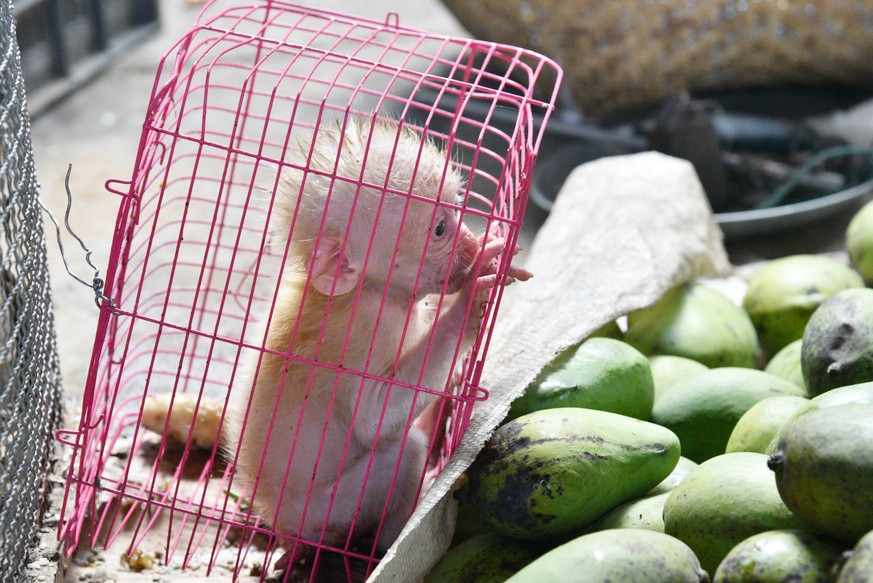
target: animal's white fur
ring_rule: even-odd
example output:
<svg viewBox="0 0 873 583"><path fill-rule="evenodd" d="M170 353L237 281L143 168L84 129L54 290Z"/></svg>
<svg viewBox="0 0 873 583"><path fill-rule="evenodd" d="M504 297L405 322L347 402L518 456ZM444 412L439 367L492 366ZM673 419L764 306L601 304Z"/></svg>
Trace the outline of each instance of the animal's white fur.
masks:
<svg viewBox="0 0 873 583"><path fill-rule="evenodd" d="M459 220L456 212L436 204L437 201L455 201L464 179L448 162L446 152L395 123L352 120L342 133L340 126L320 128L314 138L310 157L305 146L296 165L281 176L271 215L271 243L281 253L287 244L289 260L271 319L266 325L266 352L250 365L249 376L233 388L223 438L230 456L238 452L236 467L243 482L255 492L254 503L278 532L342 547L352 538L375 535L384 514L386 518L378 534L378 547L384 551L398 535L414 506L427 457L427 437L411 422L434 397L401 385L404 384L440 391L449 383L453 365L470 348L478 324L475 303L470 296L481 293L471 269L482 245ZM447 232L439 238L433 230L442 220ZM475 305L471 323L463 324L470 305ZM292 561L306 554L298 548ZM492 245L488 262L499 250ZM444 288L449 294L437 302Z"/></svg>

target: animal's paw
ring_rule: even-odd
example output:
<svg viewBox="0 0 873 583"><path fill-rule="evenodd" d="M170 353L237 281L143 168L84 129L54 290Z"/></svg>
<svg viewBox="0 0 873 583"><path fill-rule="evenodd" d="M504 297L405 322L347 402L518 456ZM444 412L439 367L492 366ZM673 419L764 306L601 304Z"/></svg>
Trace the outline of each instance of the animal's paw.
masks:
<svg viewBox="0 0 873 583"><path fill-rule="evenodd" d="M523 268L510 265L508 269L501 269L500 256L506 252L506 239L500 235L496 224L481 238L479 258L477 262L480 267L473 289L474 298L473 315L477 325L485 313L487 305L491 297L491 290L502 282L506 286L517 280L525 281L531 278L532 274ZM517 244L512 250L511 255L515 256L521 249Z"/></svg>
<svg viewBox="0 0 873 583"><path fill-rule="evenodd" d="M506 241L504 237L500 236L498 225L494 223L481 240L480 260L481 269L477 280L475 293L479 296L491 289L500 281L498 257L505 251ZM526 281L532 277L531 272L520 267L510 265L508 271L503 277L506 286L517 280ZM521 246L515 245L512 250L511 256L515 256L521 250Z"/></svg>

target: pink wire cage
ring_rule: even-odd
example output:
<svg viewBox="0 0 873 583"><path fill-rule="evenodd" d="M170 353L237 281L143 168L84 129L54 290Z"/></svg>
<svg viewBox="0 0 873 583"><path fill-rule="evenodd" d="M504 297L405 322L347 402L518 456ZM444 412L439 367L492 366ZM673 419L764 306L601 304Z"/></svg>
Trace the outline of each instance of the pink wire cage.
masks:
<svg viewBox="0 0 873 583"><path fill-rule="evenodd" d="M106 188L122 197L78 429L58 433L72 452L59 534L68 555L83 547L121 548L129 556L158 540L162 562L175 567L234 572L269 563L277 549L306 548L313 581L322 561L339 558L347 579L371 572L380 557L375 538L351 533L339 539L326 536L328 519L314 534L276 529L250 500L258 487L235 478L238 452L219 442L198 443L194 426L216 406L215 422L221 434L234 393L252 389L245 364L269 358L360 380L359 402L372 383L391 386L391 391L437 395L428 445L428 468L416 478L421 494L461 441L475 403L488 397L479 380L512 253L499 254L492 269L499 281L489 292L470 350L455 349L446 377L434 387L300 355L292 344L280 351L267 345L264 329L270 327L282 282L288 279L290 245L271 245L269 231L275 191L285 170L322 178L336 190L340 183L413 202L420 198L413 189L396 191L390 183L372 184L363 174L353 177L316 169L313 154L319 133L335 127L343 137L358 125L372 141L376 127L397 127L397 144L407 132L420 137L419 154L432 143L448 152L441 180L454 172L463 179L457 200L429 200L432 230L443 207L478 230L502 236L510 250L517 241L536 155L561 77L559 66L536 53L509 46L430 34L400 26L395 14L380 22L272 0L220 9L211 2L159 65L130 182L109 181ZM168 414L161 433L142 427L148 401L163 395L170 411L188 409L191 417L174 441ZM281 438L281 430L272 411L249 412L242 420L243 432L267 426ZM407 407L400 443L404 445L416 417ZM283 480L308 481L312 476L301 476L289 460ZM311 475L328 454L319 447ZM310 486L306 491L306 505L320 494ZM348 439L340 450L340 468L348 455ZM471 302L465 306L463 326L473 315ZM441 307L449 292L444 288L434 301ZM423 352L437 351L432 333ZM358 493L362 500L373 456ZM261 457L259 472L276 471ZM387 501L377 522L381 527L389 510ZM396 487L397 468L387 491ZM328 417L336 404L328 400Z"/></svg>

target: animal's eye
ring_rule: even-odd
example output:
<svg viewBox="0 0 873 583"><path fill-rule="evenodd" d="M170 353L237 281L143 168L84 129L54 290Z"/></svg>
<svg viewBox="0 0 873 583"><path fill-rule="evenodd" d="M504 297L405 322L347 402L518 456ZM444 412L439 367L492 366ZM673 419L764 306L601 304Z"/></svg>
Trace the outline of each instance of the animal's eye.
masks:
<svg viewBox="0 0 873 583"><path fill-rule="evenodd" d="M447 226L446 225L446 221L443 219L438 222L434 229L434 237L441 237L445 234Z"/></svg>

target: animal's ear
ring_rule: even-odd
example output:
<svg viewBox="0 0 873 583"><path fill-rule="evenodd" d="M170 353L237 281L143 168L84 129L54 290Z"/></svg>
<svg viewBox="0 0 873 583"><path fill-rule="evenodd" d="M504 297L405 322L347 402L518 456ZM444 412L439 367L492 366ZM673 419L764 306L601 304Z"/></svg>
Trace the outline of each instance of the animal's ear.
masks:
<svg viewBox="0 0 873 583"><path fill-rule="evenodd" d="M322 238L313 252L310 263L311 283L320 293L330 296L335 295L342 295L351 291L357 284L359 275L358 268L349 258L347 253L343 253L341 241L331 238Z"/></svg>

